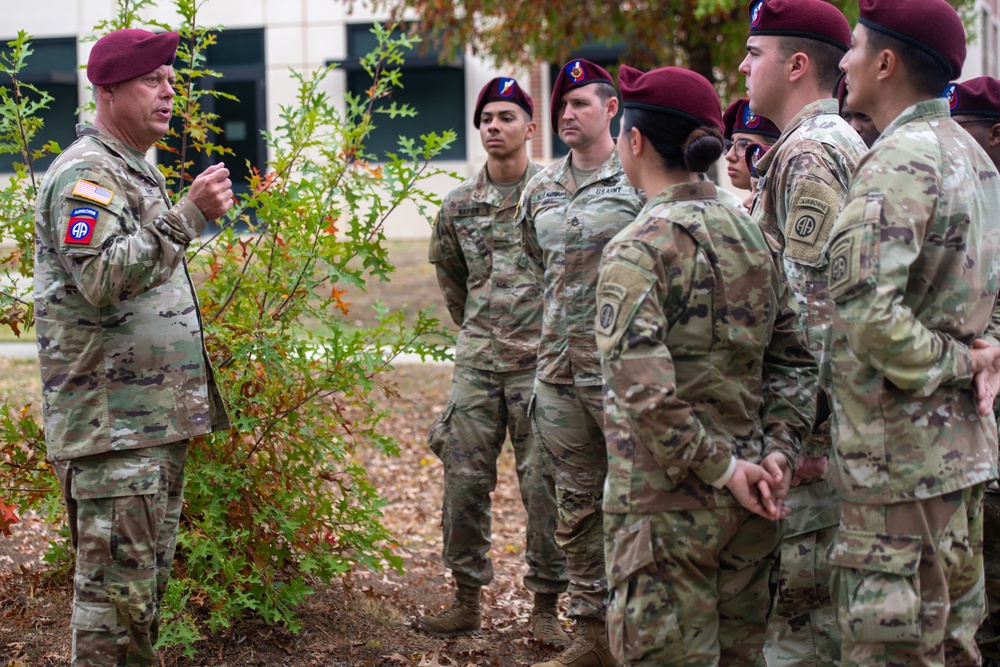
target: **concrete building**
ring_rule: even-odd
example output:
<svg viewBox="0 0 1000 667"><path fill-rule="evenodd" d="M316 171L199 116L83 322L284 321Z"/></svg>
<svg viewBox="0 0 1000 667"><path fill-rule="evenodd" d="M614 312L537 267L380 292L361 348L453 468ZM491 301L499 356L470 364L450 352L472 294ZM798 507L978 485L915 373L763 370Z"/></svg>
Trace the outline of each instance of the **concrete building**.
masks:
<svg viewBox="0 0 1000 667"><path fill-rule="evenodd" d="M223 74L223 78L207 84L240 98L238 102L221 99L214 102L224 133L216 141L233 149L238 159L226 161L238 179L245 175L244 160L263 170L267 161L266 148L258 130L273 130L279 118L279 106L293 101L296 89L289 71L308 72L334 61L343 65L328 81L331 99L341 99L346 90L363 91L369 82L356 62L375 41L369 30L374 21L382 19L359 4L353 12L340 0L207 0L199 11L199 25L224 25L217 47L208 52L209 66ZM479 89L494 76L513 75L530 91L535 101L535 118L539 128L531 147L532 158L544 164L566 153L566 147L551 133L548 122L550 89L556 64L539 64L526 71L502 70L469 54L442 65L435 53L413 53L404 67L404 88L397 100L411 103L420 112L418 118L387 122L369 141L369 150L377 153L394 147L397 135L414 136L430 130L456 129L458 140L441 159L439 166L465 178L485 163L486 156L470 117ZM113 0L41 0L37 3L7 3L0 25L0 38L5 44L22 29L32 36L34 52L22 79L49 91L56 100L46 115L45 139L53 138L64 146L72 142L77 106L89 98L88 83L79 66L85 64L93 42L80 39L93 34L93 25L110 18L115 8ZM965 79L983 74L999 76L1000 0L979 0L979 14L964 73ZM429 233L428 225L413 210L402 210L387 223L387 235L398 238L423 237ZM143 15L148 19L177 24L169 0L161 0L161 6ZM618 61L615 49L596 49L575 54L608 65ZM442 195L458 182L441 176L429 186ZM0 172L9 171L11 156L0 156Z"/></svg>

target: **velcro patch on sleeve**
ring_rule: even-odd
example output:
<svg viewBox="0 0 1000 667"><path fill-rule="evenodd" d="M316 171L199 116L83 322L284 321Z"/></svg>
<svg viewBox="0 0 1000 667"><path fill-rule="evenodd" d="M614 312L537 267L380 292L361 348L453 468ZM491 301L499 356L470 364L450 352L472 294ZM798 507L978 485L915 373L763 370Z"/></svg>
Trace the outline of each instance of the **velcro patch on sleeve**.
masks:
<svg viewBox="0 0 1000 667"><path fill-rule="evenodd" d="M77 207L71 211L68 219L66 231L64 239L64 243L78 245L89 245L93 239L99 212L97 208L87 207Z"/></svg>
<svg viewBox="0 0 1000 667"><path fill-rule="evenodd" d="M623 332L627 329L639 306L648 293L655 280L651 274L624 260L621 251L616 256L606 257L602 267L597 290L597 312L594 324L597 344L602 356L609 358L614 356Z"/></svg>
<svg viewBox="0 0 1000 667"><path fill-rule="evenodd" d="M77 182L72 191L72 195L84 199L93 201L104 206L109 205L114 196L114 192L87 180L82 179Z"/></svg>
<svg viewBox="0 0 1000 667"><path fill-rule="evenodd" d="M785 227L786 256L796 262L816 267L823 263L823 251L840 208L841 200L837 192L824 183L805 181L798 186L794 201L794 207L789 213Z"/></svg>

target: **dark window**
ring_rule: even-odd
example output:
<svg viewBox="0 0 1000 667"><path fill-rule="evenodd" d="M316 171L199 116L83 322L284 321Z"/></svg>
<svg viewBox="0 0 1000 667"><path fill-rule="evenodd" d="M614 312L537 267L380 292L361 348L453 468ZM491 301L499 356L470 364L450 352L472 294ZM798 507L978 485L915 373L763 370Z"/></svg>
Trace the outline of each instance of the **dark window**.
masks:
<svg viewBox="0 0 1000 667"><path fill-rule="evenodd" d="M598 45L586 45L576 52L564 62L568 62L574 58L584 58L608 70L617 65L625 50L623 45L610 46ZM546 126L547 131L553 133L552 148L553 157L562 157L569 153L569 148L555 133L555 128L552 129L550 117L542 120ZM612 120L611 127L611 135L617 138L619 131L623 107L619 104L618 112ZM549 94L551 100L552 87L563 63L550 64L550 80Z"/></svg>
<svg viewBox="0 0 1000 667"><path fill-rule="evenodd" d="M76 139L75 128L78 119L76 110L79 105L77 83L76 38L71 38L31 39L32 54L25 60L25 68L17 75L20 81L34 86L52 96L49 107L39 113L44 125L29 146L33 151L49 141L57 141L61 150L66 148ZM20 155L4 154L0 156L0 172L12 172L14 162L25 162ZM55 156L47 156L33 163L36 171L45 171ZM10 79L0 82L1 86L10 87ZM33 97L35 93L27 92L28 97Z"/></svg>
<svg viewBox="0 0 1000 667"><path fill-rule="evenodd" d="M398 138L402 136L417 140L421 134L432 132L441 133L450 129L456 132L456 139L448 149L439 154L438 159L461 160L466 159L465 131L468 121L466 117L464 59L460 56L455 60L442 65L437 51L419 45L405 54L405 63L402 68L402 87L393 91L391 101L409 105L417 111L416 117L390 119L387 115L379 114L374 118L376 126L366 141L365 151L380 158L387 152L399 152ZM371 30L371 25L348 25L348 60L340 65L347 74L347 90L362 97L371 85L371 79L358 63L359 59L376 47L377 41Z"/></svg>

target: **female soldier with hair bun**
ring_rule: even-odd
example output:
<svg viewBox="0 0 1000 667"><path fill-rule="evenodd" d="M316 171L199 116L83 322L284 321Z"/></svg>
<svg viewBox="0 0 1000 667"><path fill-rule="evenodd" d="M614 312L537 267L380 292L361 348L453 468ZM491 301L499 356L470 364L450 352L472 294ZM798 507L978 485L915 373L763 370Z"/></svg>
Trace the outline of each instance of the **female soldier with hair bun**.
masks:
<svg viewBox="0 0 1000 667"><path fill-rule="evenodd" d="M761 229L743 212L719 201L714 184L699 177L723 152L721 104L712 84L696 73L673 67L645 73L622 65L618 80L625 109L617 148L629 180L648 194L648 205L606 247L600 274L595 328L602 361L609 469L604 496L605 548L610 600L607 618L610 646L616 659L628 665L699 664L753 664L761 652L769 603L768 577L780 537L775 522L783 513L781 499L789 480L782 474L778 459L794 464L800 436L812 421L810 396L801 390L800 375L815 372L811 355L799 345L781 271Z"/></svg>

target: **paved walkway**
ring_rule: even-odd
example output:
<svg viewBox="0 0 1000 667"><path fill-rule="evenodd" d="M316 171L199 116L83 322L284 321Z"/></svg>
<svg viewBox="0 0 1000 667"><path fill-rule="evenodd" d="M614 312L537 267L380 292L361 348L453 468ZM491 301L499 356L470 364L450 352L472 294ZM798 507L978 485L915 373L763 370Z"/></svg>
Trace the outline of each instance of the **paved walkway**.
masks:
<svg viewBox="0 0 1000 667"><path fill-rule="evenodd" d="M10 342L0 343L0 357L4 357L22 359L37 359L37 348L35 342Z"/></svg>

